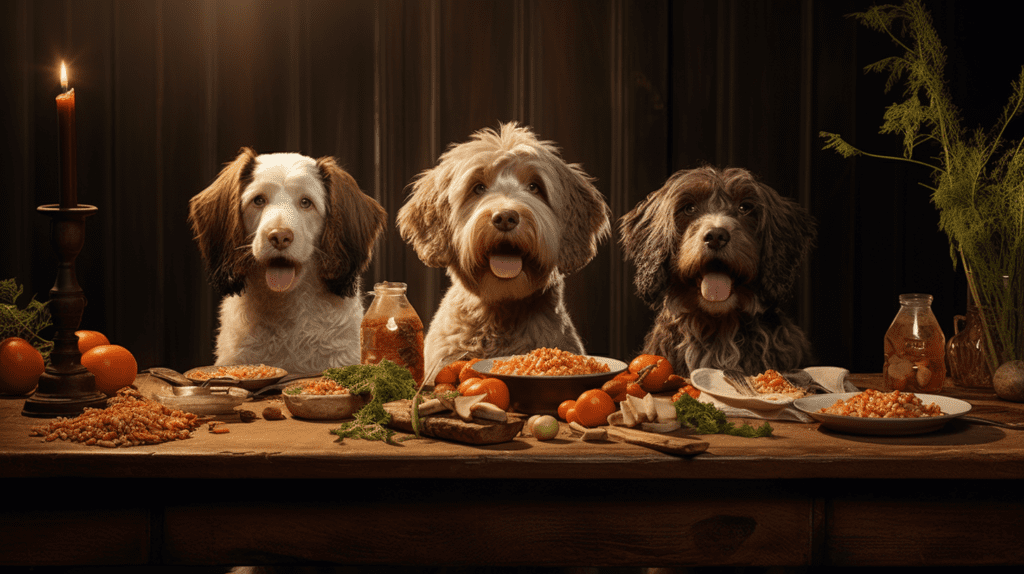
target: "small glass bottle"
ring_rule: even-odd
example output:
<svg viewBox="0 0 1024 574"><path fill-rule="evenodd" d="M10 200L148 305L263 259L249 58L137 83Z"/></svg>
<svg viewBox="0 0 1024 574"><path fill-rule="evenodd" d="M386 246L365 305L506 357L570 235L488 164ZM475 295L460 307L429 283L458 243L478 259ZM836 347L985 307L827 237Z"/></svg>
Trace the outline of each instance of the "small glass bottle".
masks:
<svg viewBox="0 0 1024 574"><path fill-rule="evenodd" d="M941 391L945 378L945 338L941 328L931 309L932 296L927 294L903 294L899 296L901 307L885 336L883 377L886 390L933 393Z"/></svg>
<svg viewBox="0 0 1024 574"><path fill-rule="evenodd" d="M360 330L361 364L376 364L385 359L407 368L418 386L422 384L424 376L424 330L422 322L406 297L406 284L398 282L381 282L374 285L374 298L363 318Z"/></svg>

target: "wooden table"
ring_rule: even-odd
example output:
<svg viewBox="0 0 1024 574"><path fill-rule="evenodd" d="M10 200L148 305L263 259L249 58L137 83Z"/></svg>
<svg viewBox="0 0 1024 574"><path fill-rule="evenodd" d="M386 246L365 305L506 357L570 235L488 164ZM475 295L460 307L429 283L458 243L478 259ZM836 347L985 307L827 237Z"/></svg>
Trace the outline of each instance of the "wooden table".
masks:
<svg viewBox="0 0 1024 574"><path fill-rule="evenodd" d="M622 443L582 443L563 430L559 438L545 443L526 437L501 445L477 447L423 439L391 445L349 439L339 444L328 431L337 424L288 420L229 424L230 434L210 434L204 426L188 440L143 447L107 449L29 437L29 428L46 421L19 416L24 399L0 397L0 475L7 490L1 512L0 564L225 564L323 562L346 564L545 566L800 565L899 565L1019 564L1024 561L1024 432L958 421L925 436L873 437L832 433L813 424L774 422L775 436L756 440L711 434L707 453L682 459ZM1024 406L998 400L991 392L950 389L947 393L970 401L979 415L1007 421L1024 421ZM881 375L850 375L860 388L878 387Z"/></svg>

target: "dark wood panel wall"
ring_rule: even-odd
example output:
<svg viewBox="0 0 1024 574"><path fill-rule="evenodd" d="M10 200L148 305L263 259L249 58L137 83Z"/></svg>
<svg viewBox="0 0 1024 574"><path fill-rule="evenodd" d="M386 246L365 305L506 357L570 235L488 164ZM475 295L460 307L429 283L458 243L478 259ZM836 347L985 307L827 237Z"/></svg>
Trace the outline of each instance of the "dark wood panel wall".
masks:
<svg viewBox="0 0 1024 574"><path fill-rule="evenodd" d="M445 147L482 128L513 120L532 126L593 176L618 219L676 170L706 163L743 166L811 209L820 223L819 244L789 307L814 340L820 362L868 372L880 368L881 340L903 291L933 292L942 325L963 309L963 283L950 264L934 210L914 184L923 174L874 162L844 160L819 148L818 130L838 131L865 145L898 147L876 134L885 102L879 78L863 78L861 67L892 52L884 40L842 16L869 4L854 1L768 0L629 1L625 0L207 0L6 0L0 3L0 160L5 178L0 222L6 230L0 277L14 277L44 300L56 271L46 223L33 209L57 199L55 96L59 61L67 59L78 98L79 198L101 209L90 222L77 273L90 301L82 326L103 331L135 353L142 367L161 365L182 369L211 362L218 301L209 287L186 221L188 199L205 187L241 147L334 156L390 213L390 226L362 286L386 279L408 282L410 298L424 320L430 319L448 283L443 271L423 266L392 225L415 175L432 166ZM616 233L587 267L568 279L569 308L590 352L626 358L638 350L653 315L633 294L632 268L623 261ZM988 41L979 16L964 25L962 2L935 2L936 25L947 37L959 79L972 71L957 40ZM993 85L1000 107L1021 54L996 61L1008 80Z"/></svg>

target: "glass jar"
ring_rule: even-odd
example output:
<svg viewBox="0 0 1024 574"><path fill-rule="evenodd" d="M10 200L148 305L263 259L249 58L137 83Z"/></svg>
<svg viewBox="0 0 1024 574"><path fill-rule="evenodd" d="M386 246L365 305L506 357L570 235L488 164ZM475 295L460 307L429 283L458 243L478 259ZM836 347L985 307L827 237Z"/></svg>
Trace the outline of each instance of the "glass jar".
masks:
<svg viewBox="0 0 1024 574"><path fill-rule="evenodd" d="M990 370L984 330L981 318L981 311L968 292L966 316L958 315L954 317L954 334L946 344L946 353L950 376L956 386L967 388L992 388L992 374Z"/></svg>
<svg viewBox="0 0 1024 574"><path fill-rule="evenodd" d="M884 338L884 359L883 376L885 389L913 392L937 392L942 389L946 373L945 362L945 338L941 328L931 309L932 296L927 294L904 294L899 296L901 307Z"/></svg>
<svg viewBox="0 0 1024 574"><path fill-rule="evenodd" d="M374 298L363 318L360 330L361 364L377 364L384 358L407 368L418 386L422 384L424 376L424 330L422 322L406 297L406 284L398 282L382 282L374 285Z"/></svg>

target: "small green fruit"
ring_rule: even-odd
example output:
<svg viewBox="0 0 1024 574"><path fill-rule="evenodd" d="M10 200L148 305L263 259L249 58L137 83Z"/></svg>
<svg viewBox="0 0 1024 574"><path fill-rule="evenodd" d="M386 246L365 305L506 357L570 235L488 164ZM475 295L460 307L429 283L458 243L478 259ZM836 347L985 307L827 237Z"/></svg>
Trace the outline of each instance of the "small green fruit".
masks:
<svg viewBox="0 0 1024 574"><path fill-rule="evenodd" d="M1024 361L1018 360L1006 362L998 368L993 376L993 386L996 393L1000 398L1011 401L1018 402L1024 402Z"/></svg>
<svg viewBox="0 0 1024 574"><path fill-rule="evenodd" d="M543 415L536 420L532 427L533 435L539 440L550 440L557 436L560 426L558 421L553 417L549 415Z"/></svg>

